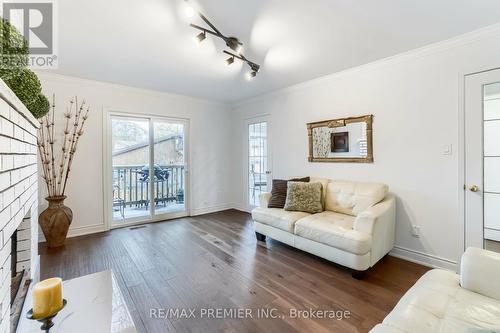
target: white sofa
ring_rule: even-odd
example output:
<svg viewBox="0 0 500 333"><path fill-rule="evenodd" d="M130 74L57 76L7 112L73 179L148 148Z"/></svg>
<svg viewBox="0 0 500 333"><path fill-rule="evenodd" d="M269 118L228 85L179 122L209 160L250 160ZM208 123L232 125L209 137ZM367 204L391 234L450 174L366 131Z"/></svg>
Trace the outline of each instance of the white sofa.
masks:
<svg viewBox="0 0 500 333"><path fill-rule="evenodd" d="M431 270L421 277L411 289L404 295L390 314L384 319L383 323L376 326L369 332L374 333L487 333L500 332L500 254L475 248L468 248L462 257L460 275L453 272L437 269Z"/></svg>
<svg viewBox="0 0 500 333"><path fill-rule="evenodd" d="M320 182L322 186L322 203L324 208L323 212L315 214L287 211L277 208L267 208L271 193L263 193L260 197L260 206L252 210L252 215L254 222L257 239L264 240L266 236L339 264L346 266L354 270L353 277L362 278L363 272L372 266L393 248L395 235L395 198L389 194L387 185L375 183L345 181L311 178L311 182Z"/></svg>

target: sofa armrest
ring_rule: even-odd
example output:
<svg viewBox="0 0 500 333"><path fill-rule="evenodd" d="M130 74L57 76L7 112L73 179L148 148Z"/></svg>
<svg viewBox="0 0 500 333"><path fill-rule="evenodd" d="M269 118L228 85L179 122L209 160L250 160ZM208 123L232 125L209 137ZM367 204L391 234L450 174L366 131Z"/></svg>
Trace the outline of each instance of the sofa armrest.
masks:
<svg viewBox="0 0 500 333"><path fill-rule="evenodd" d="M354 222L353 229L359 231L365 232L366 233L373 234L374 229L376 224L385 222L389 223L394 222L395 218L395 200L393 196L387 196L384 200L362 212L358 214Z"/></svg>
<svg viewBox="0 0 500 333"><path fill-rule="evenodd" d="M354 222L353 229L357 231L368 233L372 235L371 262L371 267L394 248L395 238L396 208L396 202L394 196L388 195L384 200L362 212L357 216Z"/></svg>
<svg viewBox="0 0 500 333"><path fill-rule="evenodd" d="M460 283L462 287L473 292L475 292L494 299L500 300L500 288L498 284L500 280L500 253L497 253L477 248L469 247L462 256L460 272Z"/></svg>
<svg viewBox="0 0 500 333"><path fill-rule="evenodd" d="M259 195L259 201L260 207L265 208L269 207L268 206L269 201L271 197L271 193L269 192L264 192Z"/></svg>

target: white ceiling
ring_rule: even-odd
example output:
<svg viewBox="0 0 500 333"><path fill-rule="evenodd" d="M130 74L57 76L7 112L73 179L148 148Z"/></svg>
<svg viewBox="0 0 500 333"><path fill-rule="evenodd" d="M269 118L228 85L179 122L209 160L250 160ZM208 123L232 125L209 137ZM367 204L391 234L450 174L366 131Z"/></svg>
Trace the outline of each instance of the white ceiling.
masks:
<svg viewBox="0 0 500 333"><path fill-rule="evenodd" d="M245 79L247 67L235 62L232 66L226 66L223 41L209 37L199 45L192 39L198 32L189 26L184 13L185 2L181 0L73 0L59 2L59 73L120 84L230 102L241 100L331 73L366 63L471 31L500 21L500 1L496 0L289 0L199 0L198 5L209 19L225 34L237 36L245 44L245 56L261 65L261 71L252 82ZM198 18L192 22L201 25L202 21Z"/></svg>

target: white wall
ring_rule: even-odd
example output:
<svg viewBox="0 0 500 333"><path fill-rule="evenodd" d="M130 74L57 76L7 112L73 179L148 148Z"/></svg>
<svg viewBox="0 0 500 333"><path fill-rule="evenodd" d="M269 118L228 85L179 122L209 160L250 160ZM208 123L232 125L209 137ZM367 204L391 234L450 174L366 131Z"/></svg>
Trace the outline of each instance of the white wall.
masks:
<svg viewBox="0 0 500 333"><path fill-rule="evenodd" d="M245 119L255 115L270 114L270 137L272 148L272 171L275 178L303 175L387 183L398 198L397 211L397 247L394 254L436 266L453 267L462 253L464 244L463 225L460 198L463 192L459 135L463 134L460 124L460 86L463 81L463 74L500 66L500 26L498 25L438 44L305 83L234 105L234 117L238 127L234 133L245 133ZM308 146L306 123L348 116L358 116L367 114L374 114L374 150L375 164L311 163L307 162ZM245 166L246 158L236 149L237 169L242 173L234 193L238 197L239 207L244 207ZM414 238L410 232L412 224L421 227L421 238ZM444 150L450 144L453 150L452 155L445 155ZM239 134L240 141L236 146L245 147L244 136Z"/></svg>
<svg viewBox="0 0 500 333"><path fill-rule="evenodd" d="M232 148L229 136L231 116L229 107L223 104L177 95L144 90L41 72L38 73L45 95L50 96L56 94L57 115L60 120L55 124L62 124L61 118L68 101L74 96L85 99L92 107L84 135L81 139L69 179L66 204L73 210L74 219L69 232L70 236L105 230L104 222L103 177L103 110L142 113L173 117L188 118L190 122L191 192L191 211L193 215L216 210L226 209L233 206L230 186L232 175L230 152ZM40 192L40 203L45 204L43 198L46 193ZM40 186L43 190L43 183L41 179ZM40 212L46 207L42 205Z"/></svg>

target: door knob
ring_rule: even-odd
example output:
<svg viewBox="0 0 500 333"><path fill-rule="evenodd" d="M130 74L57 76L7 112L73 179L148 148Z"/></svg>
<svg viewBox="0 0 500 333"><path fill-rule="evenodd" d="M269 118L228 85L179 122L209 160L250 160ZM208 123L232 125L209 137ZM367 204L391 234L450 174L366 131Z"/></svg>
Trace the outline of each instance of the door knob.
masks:
<svg viewBox="0 0 500 333"><path fill-rule="evenodd" d="M469 188L470 191L473 192L477 192L479 191L479 187L476 185L471 185Z"/></svg>

